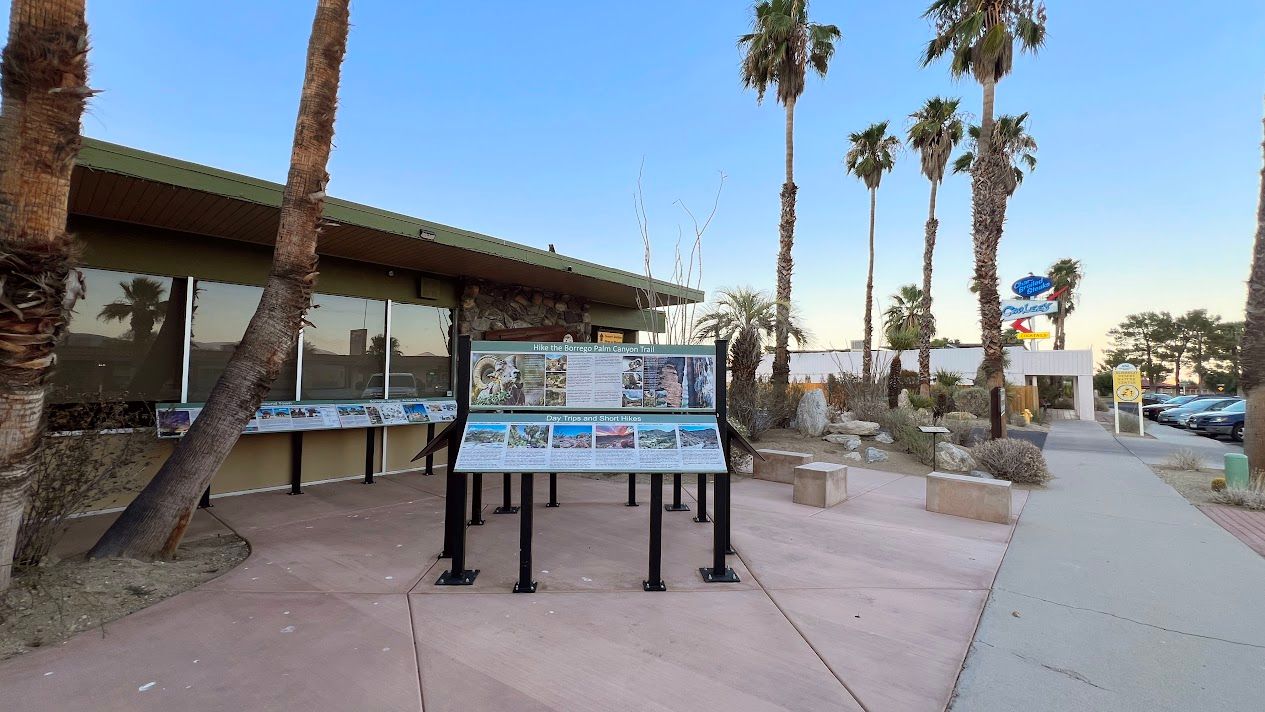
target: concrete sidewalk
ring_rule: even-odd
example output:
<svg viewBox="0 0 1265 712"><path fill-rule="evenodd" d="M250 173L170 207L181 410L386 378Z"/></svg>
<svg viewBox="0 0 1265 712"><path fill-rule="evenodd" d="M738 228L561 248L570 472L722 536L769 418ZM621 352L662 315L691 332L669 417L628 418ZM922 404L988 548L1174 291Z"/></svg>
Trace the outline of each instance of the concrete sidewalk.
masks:
<svg viewBox="0 0 1265 712"><path fill-rule="evenodd" d="M1201 513L1156 476L1097 423L1072 421L1056 423L1044 451L1055 480L1030 496L987 605L950 708L966 712L1066 710L1259 710L1265 708L1265 613L1261 612L1265 583L1265 561Z"/></svg>

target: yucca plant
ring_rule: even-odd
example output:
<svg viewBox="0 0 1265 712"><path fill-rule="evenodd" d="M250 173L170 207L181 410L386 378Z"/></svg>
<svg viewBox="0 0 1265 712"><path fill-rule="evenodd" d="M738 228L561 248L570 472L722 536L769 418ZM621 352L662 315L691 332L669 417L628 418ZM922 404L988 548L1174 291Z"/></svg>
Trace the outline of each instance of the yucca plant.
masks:
<svg viewBox="0 0 1265 712"><path fill-rule="evenodd" d="M887 388L888 404L890 408L896 408L899 402L899 395L901 388L901 377L902 366L901 357L903 352L917 347L918 341L918 333L916 329L899 326L888 330L886 335L889 347L893 353L889 368Z"/></svg>

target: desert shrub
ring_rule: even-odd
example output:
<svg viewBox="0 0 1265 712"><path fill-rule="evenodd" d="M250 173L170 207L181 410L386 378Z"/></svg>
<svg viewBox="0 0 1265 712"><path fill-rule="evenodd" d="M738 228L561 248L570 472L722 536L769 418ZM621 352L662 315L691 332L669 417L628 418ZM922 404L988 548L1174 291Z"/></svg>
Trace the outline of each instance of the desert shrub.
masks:
<svg viewBox="0 0 1265 712"><path fill-rule="evenodd" d="M1094 399L1095 412L1107 412L1109 409L1109 400L1105 397L1098 395L1096 395Z"/></svg>
<svg viewBox="0 0 1265 712"><path fill-rule="evenodd" d="M953 420L945 419L941 424L945 427L950 430L949 435L945 436L945 440L959 446L968 447L974 445L974 432L977 427L981 427L974 421Z"/></svg>
<svg viewBox="0 0 1265 712"><path fill-rule="evenodd" d="M1181 448L1169 454L1165 461L1165 465L1173 469L1188 471L1197 471L1201 470L1204 464L1203 457L1190 448ZM1122 419L1122 429L1124 427Z"/></svg>
<svg viewBox="0 0 1265 712"><path fill-rule="evenodd" d="M828 407L831 411L840 412L846 409L846 395L843 381L834 374L828 374L825 383L825 393Z"/></svg>
<svg viewBox="0 0 1265 712"><path fill-rule="evenodd" d="M67 422L74 422L79 429L71 433L49 433L44 436L35 457L34 478L15 549L15 564L20 567L34 566L40 563L65 532L68 520L95 502L127 491L139 473L150 461L154 453L152 430L133 430L129 427L135 420L134 408L123 402L87 402L61 407Z"/></svg>
<svg viewBox="0 0 1265 712"><path fill-rule="evenodd" d="M1242 507L1253 510L1265 510L1265 491L1240 488L1228 488L1223 491L1217 492L1212 496L1214 501L1221 504Z"/></svg>
<svg viewBox="0 0 1265 712"><path fill-rule="evenodd" d="M1139 420L1137 416L1126 412L1120 412L1119 417L1120 429L1122 433L1137 433L1139 429Z"/></svg>
<svg viewBox="0 0 1265 712"><path fill-rule="evenodd" d="M1074 408L1074 404L1073 399L1063 396L1052 399L1050 407L1057 409L1069 410Z"/></svg>
<svg viewBox="0 0 1265 712"><path fill-rule="evenodd" d="M1043 484L1051 478L1046 463L1040 449L1026 440L1003 438L981 443L973 448L972 455L983 468L998 478L1017 483L1032 484Z"/></svg>
<svg viewBox="0 0 1265 712"><path fill-rule="evenodd" d="M923 464L929 465L933 464L933 453L931 437L921 432L918 428L921 423L919 417L916 412L903 409L894 409L885 414L881 422L891 434L895 443L911 454Z"/></svg>
<svg viewBox="0 0 1265 712"><path fill-rule="evenodd" d="M928 396L923 396L917 393L913 393L911 392L909 396L911 406L916 409L930 409L934 407L934 402L932 398Z"/></svg>
<svg viewBox="0 0 1265 712"><path fill-rule="evenodd" d="M961 382L962 378L960 374L942 369L936 371L933 377L935 384L943 387L951 391L956 386Z"/></svg>
<svg viewBox="0 0 1265 712"><path fill-rule="evenodd" d="M955 393L954 398L958 409L969 412L978 417L989 417L989 401L988 394L985 388L976 386L960 389Z"/></svg>
<svg viewBox="0 0 1265 712"><path fill-rule="evenodd" d="M728 393L728 406L731 421L742 428L750 440L757 440L769 429L778 427L794 415L798 404L797 389L791 388L792 393L778 393L776 387L766 379L758 379L753 382L742 382L735 380L730 386Z"/></svg>
<svg viewBox="0 0 1265 712"><path fill-rule="evenodd" d="M1212 479L1210 485L1213 492L1223 492L1227 487L1226 477L1217 477Z"/></svg>

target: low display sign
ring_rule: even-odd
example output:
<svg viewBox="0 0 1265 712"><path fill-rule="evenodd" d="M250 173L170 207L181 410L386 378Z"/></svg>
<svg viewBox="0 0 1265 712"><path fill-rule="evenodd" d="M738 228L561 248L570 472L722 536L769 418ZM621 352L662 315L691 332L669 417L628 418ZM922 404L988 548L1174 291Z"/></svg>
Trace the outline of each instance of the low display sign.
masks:
<svg viewBox="0 0 1265 712"><path fill-rule="evenodd" d="M1051 338L1051 333L1047 331L1043 331L1041 332L1017 332L1016 337L1021 340L1042 340Z"/></svg>
<svg viewBox="0 0 1265 712"><path fill-rule="evenodd" d="M1017 319L1023 319L1038 316L1051 316L1059 312L1059 302L1055 300L1001 300L1001 321L1009 321Z"/></svg>
<svg viewBox="0 0 1265 712"><path fill-rule="evenodd" d="M446 422L455 420L457 412L456 400L418 400L396 401L377 400L352 403L295 403L273 402L263 403L243 430L243 434L388 426ZM159 405L156 410L157 434L159 438L178 438L183 436L200 413L204 404L185 404Z"/></svg>
<svg viewBox="0 0 1265 712"><path fill-rule="evenodd" d="M662 346L635 344L480 342L472 343L470 408L474 410L534 409L551 410L715 410L715 348L707 346Z"/></svg>
<svg viewBox="0 0 1265 712"><path fill-rule="evenodd" d="M727 473L716 417L699 415L567 414L505 414L471 413L465 426L454 471L490 473L506 472Z"/></svg>

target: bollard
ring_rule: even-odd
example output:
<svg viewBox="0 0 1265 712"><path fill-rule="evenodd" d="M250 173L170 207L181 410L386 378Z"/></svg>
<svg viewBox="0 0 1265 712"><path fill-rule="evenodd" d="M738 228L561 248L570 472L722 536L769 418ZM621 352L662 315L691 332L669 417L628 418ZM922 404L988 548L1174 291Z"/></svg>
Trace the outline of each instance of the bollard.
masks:
<svg viewBox="0 0 1265 712"><path fill-rule="evenodd" d="M1246 455L1238 453L1226 453L1224 456L1226 487L1236 489L1247 489L1249 485L1249 463Z"/></svg>

